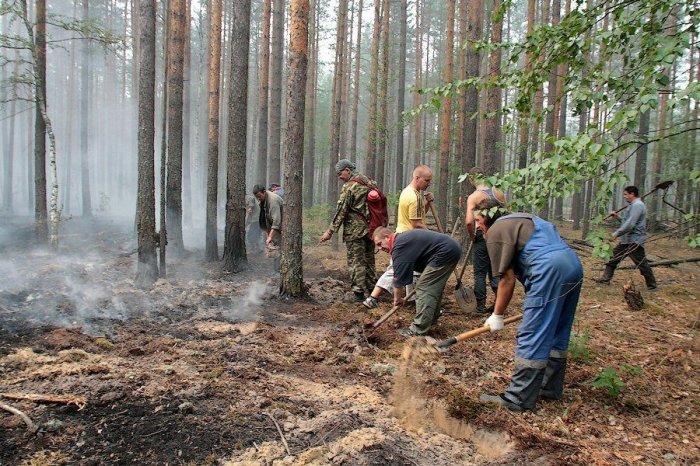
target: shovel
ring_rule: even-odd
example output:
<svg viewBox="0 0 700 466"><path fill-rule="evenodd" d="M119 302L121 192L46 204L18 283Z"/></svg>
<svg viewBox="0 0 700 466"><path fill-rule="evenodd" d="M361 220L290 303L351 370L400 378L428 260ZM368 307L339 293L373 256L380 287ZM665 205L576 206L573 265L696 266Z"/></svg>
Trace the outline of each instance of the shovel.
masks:
<svg viewBox="0 0 700 466"><path fill-rule="evenodd" d="M665 190L669 188L674 182L674 180L667 180L658 184L651 190L640 197L641 200L652 194L658 190ZM606 220L614 215L619 213L626 209L629 205L629 204L617 210L603 218L603 220Z"/></svg>
<svg viewBox="0 0 700 466"><path fill-rule="evenodd" d="M433 346L438 352L442 352L446 351L448 347L457 343L487 332L490 332L490 326L482 326L482 327L462 333L456 336L437 342ZM509 324L521 320L524 315L521 314L504 319L504 324Z"/></svg>
<svg viewBox="0 0 700 466"><path fill-rule="evenodd" d="M382 316L375 322L371 326L372 330L374 330L380 326L385 322L401 307L397 305L392 307L389 311ZM404 302L407 302L416 292L415 288L405 297Z"/></svg>
<svg viewBox="0 0 700 466"><path fill-rule="evenodd" d="M472 240L467 252L462 270L457 278L457 282L453 293L455 300L460 308L461 309L466 312L472 313L476 311L476 299L475 294L472 288L463 284L462 279L468 264L472 249L473 243Z"/></svg>
<svg viewBox="0 0 700 466"><path fill-rule="evenodd" d="M455 287L454 294L455 300L461 310L466 313L472 313L476 311L476 300L474 292L472 288L463 284L462 280L472 249L473 243L472 241L468 250L463 267L459 275L456 270L454 272L457 283ZM435 220L440 232L443 233L442 225L432 203L430 205L430 210ZM456 231L456 227L453 231L452 236Z"/></svg>

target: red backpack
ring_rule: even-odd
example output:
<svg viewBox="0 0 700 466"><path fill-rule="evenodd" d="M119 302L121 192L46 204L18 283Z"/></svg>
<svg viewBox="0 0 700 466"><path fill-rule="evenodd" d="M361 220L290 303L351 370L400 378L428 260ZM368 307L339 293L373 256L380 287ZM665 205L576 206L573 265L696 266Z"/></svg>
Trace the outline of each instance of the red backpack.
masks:
<svg viewBox="0 0 700 466"><path fill-rule="evenodd" d="M389 219L387 199L383 192L379 189L374 181L370 180L371 184L367 184L358 177L354 177L349 181L354 181L362 185L370 188L366 197L369 213L369 221L365 220L368 224L368 237L371 239L376 228L381 227L387 227Z"/></svg>

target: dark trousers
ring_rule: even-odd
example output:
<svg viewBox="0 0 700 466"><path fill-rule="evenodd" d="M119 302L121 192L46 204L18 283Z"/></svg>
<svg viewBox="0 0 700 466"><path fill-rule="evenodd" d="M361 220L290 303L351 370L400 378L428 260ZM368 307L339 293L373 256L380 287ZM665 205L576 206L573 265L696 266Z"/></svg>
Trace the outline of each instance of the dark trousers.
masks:
<svg viewBox="0 0 700 466"><path fill-rule="evenodd" d="M474 275L474 292L477 302L485 302L487 298L486 280L487 276L495 296L498 287L499 279L492 274L490 258L488 253L486 241L481 230L476 229L476 237L472 249L472 256Z"/></svg>
<svg viewBox="0 0 700 466"><path fill-rule="evenodd" d="M656 280L645 254L645 250L643 245L634 243L624 244L619 243L613 250L613 254L611 260L607 263L604 278L609 281L613 276L615 270L621 261L628 257L632 260L639 270L645 280L647 287L656 287Z"/></svg>

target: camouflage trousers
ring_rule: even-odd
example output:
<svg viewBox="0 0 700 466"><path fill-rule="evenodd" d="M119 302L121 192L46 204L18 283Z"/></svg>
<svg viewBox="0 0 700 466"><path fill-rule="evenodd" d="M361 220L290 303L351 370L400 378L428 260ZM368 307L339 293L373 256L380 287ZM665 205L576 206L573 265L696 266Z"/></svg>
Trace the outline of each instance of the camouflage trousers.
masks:
<svg viewBox="0 0 700 466"><path fill-rule="evenodd" d="M347 253L348 268L351 279L353 292L371 293L377 279L375 265L374 243L367 237L363 237L355 240L349 240L345 242Z"/></svg>

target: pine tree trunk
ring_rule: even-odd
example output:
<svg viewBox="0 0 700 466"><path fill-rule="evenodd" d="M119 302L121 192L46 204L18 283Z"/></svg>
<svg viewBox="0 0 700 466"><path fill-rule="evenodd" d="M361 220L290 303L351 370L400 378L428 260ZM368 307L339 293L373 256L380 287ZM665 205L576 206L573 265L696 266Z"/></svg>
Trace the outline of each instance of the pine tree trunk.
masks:
<svg viewBox="0 0 700 466"><path fill-rule="evenodd" d="M308 74L306 82L306 97L305 101L306 109L305 121L306 139L307 146L304 156L304 172L303 177L304 207L308 208L312 207L314 203L315 169L315 123L316 101L318 46L318 37L316 16L317 14L317 9L316 5L319 0L311 0L311 4L309 14L309 40L310 46Z"/></svg>
<svg viewBox="0 0 700 466"><path fill-rule="evenodd" d="M191 12L191 0L186 0L186 6L185 12L184 35L183 78L183 119L182 162L182 195L183 217L184 226L192 226L191 171L191 144L190 140L191 122L191 59L190 34Z"/></svg>
<svg viewBox="0 0 700 466"><path fill-rule="evenodd" d="M370 75L370 101L368 113L367 142L367 146L365 168L366 175L374 179L376 174L377 150L377 129L378 125L377 118L377 99L378 81L379 53L381 14L381 0L374 0L374 19L373 32L372 53Z"/></svg>
<svg viewBox="0 0 700 466"><path fill-rule="evenodd" d="M343 58L345 38L344 34L347 17L347 0L341 0L339 3L339 9L337 22L336 43L336 52L334 69L330 133L329 150L329 169L328 173L329 185L328 194L329 202L333 202L338 196L338 186L337 175L335 171L335 166L338 160L339 153L340 133L340 127L342 107L342 83L344 59Z"/></svg>
<svg viewBox="0 0 700 466"><path fill-rule="evenodd" d="M556 91L557 83L557 67L554 67L550 72L547 90L547 104L548 112L546 116L545 129L545 136L544 149L546 156L550 156L554 148L554 139L556 139L557 119L557 112L558 108ZM559 21L561 5L560 0L552 0L551 9L551 22L552 26L558 25ZM549 207L547 202L540 211L540 217L547 220L549 216ZM548 20L543 18L543 22Z"/></svg>
<svg viewBox="0 0 700 466"><path fill-rule="evenodd" d="M387 189L388 184L385 178L385 171L387 150L388 128L388 92L389 70L389 55L390 51L389 40L390 27L389 29L391 4L390 0L386 0L383 5L382 24L382 60L381 73L379 79L379 116L377 126L377 136L376 155L377 159L376 180L379 185Z"/></svg>
<svg viewBox="0 0 700 466"><path fill-rule="evenodd" d="M282 226L282 251L280 292L285 295L298 296L303 294L302 243L303 236L302 221L302 193L303 183L302 172L304 145L305 93L299 91L306 88L307 71L309 0L291 0L291 12L288 80L287 85L287 105L285 153L285 174L284 178L285 196L285 209Z"/></svg>
<svg viewBox="0 0 700 466"><path fill-rule="evenodd" d="M459 95L458 101L459 105L457 116L457 123L455 138L455 161L459 168L460 173L466 173L470 168L467 164L465 152L465 142L464 138L468 116L466 111L467 105L465 88L458 89ZM466 0L459 0L459 38L457 48L458 65L457 66L457 80L463 80L466 78L466 53L463 47L467 40L468 8L468 4ZM467 183L461 183L458 187L460 196L465 196Z"/></svg>
<svg viewBox="0 0 700 466"><path fill-rule="evenodd" d="M208 107L207 196L205 255L206 260L218 260L217 207L218 168L219 148L219 97L221 41L222 0L211 0L209 48Z"/></svg>
<svg viewBox="0 0 700 466"><path fill-rule="evenodd" d="M82 42L81 53L82 66L81 71L80 112L80 133L81 173L81 184L82 216L88 218L92 216L91 201L90 172L89 168L90 162L88 147L89 103L91 70L90 41L86 40ZM88 0L82 0L82 21L89 21L89 5Z"/></svg>
<svg viewBox="0 0 700 466"><path fill-rule="evenodd" d="M184 247L182 235L182 177L183 161L182 157L183 143L183 84L185 13L185 0L171 0L172 7L170 13L169 40L167 118L167 153L166 222L168 234L168 245L177 257L184 252Z"/></svg>
<svg viewBox="0 0 700 466"><path fill-rule="evenodd" d="M463 1L468 1L468 44L465 57L466 79L473 78L480 76L480 53L474 47L475 43L482 40L483 31L482 26L483 21L482 12L482 0L460 0ZM474 86L470 86L465 89L466 101L466 108L465 110L467 118L465 126L463 147L465 156L465 165L470 168L476 166L478 125L479 118L476 114L478 110L478 89ZM467 195L472 191L470 183L464 183Z"/></svg>
<svg viewBox="0 0 700 466"><path fill-rule="evenodd" d="M573 195L572 202L572 211L573 229L578 231L581 227L581 222L584 211L584 205L583 203L587 184L584 180L578 183L577 188ZM587 121L587 110L585 109L579 114L579 124L578 133L581 134L586 131Z"/></svg>
<svg viewBox="0 0 700 466"><path fill-rule="evenodd" d="M138 166L137 213L138 261L135 282L138 286L149 287L154 283L158 275L158 268L156 260L155 205L154 139L155 135L154 117L155 101L155 36L156 8L154 0L139 0L139 17L140 43L139 47L138 112Z"/></svg>
<svg viewBox="0 0 700 466"><path fill-rule="evenodd" d="M421 10L421 0L415 0L416 13L415 18L416 25L415 28L415 43L414 47L415 51L415 88L418 89L422 88L422 46L423 34L422 29L424 13ZM421 112L414 120L413 133L414 137L413 160L414 167L421 165L422 139L421 124L424 117ZM416 108L421 104L421 95L417 92L413 92L413 107Z"/></svg>
<svg viewBox="0 0 700 466"><path fill-rule="evenodd" d="M447 222L448 204L448 196L449 172L451 141L452 99L449 95L443 99L442 114L442 121L440 137L440 154L438 191L437 196L437 211L442 221ZM447 12L446 35L444 54L445 58L444 83L452 83L454 76L454 64L453 60L454 50L454 35L455 13L456 7L455 0L447 0Z"/></svg>
<svg viewBox="0 0 700 466"><path fill-rule="evenodd" d="M500 170L500 144L502 139L501 120L501 96L502 92L500 87L492 86L487 91L486 113L491 116L485 120L485 139L483 145L483 169L485 174L492 175ZM489 62L489 80L496 80L500 72L501 52L500 48L491 51ZM495 44L501 42L502 38L502 20L493 21L490 43ZM501 0L494 0L493 7L494 16L499 9Z"/></svg>
<svg viewBox="0 0 700 466"><path fill-rule="evenodd" d="M231 88L229 96L229 109L227 157L227 194L225 240L223 258L223 269L230 272L237 272L243 269L247 263L245 240L245 191L246 169L247 129L248 66L249 58L250 18L251 4L250 0L235 0L233 10L233 26L231 42L232 49L230 78Z"/></svg>
<svg viewBox="0 0 700 466"><path fill-rule="evenodd" d="M361 40L362 38L362 16L364 4L363 0L359 0L356 44L355 49L355 59L353 98L351 124L350 152L356 159L356 164L358 159L357 150L357 138L358 116L359 101L360 79Z"/></svg>
<svg viewBox="0 0 700 466"><path fill-rule="evenodd" d="M406 67L406 54L407 46L406 42L407 36L407 11L408 7L407 0L401 0L400 4L399 13L400 30L399 35L399 51L398 56L399 66L398 75L397 114L398 128L396 140L396 158L398 162L398 169L396 172L397 179L401 175L401 180L398 186L404 186L408 181L402 177L406 172L404 165L409 161L404 158L404 134L405 130L402 117L405 107Z"/></svg>
<svg viewBox="0 0 700 466"><path fill-rule="evenodd" d="M267 180L270 182L279 183L281 179L280 172L281 128L282 102L283 49L284 43L284 21L285 17L284 6L284 0L273 0L272 12L273 24L271 39L270 86L270 94L268 148L267 152L268 162L268 175Z"/></svg>
<svg viewBox="0 0 700 466"><path fill-rule="evenodd" d="M46 178L46 125L41 113L41 103L46 101L46 7L45 0L36 0L36 36L34 46L34 53L36 58L35 97L34 146L34 193L35 229L36 235L40 242L46 242L48 238Z"/></svg>
<svg viewBox="0 0 700 466"><path fill-rule="evenodd" d="M267 179L268 157L267 151L268 147L268 109L270 60L270 33L272 0L263 0L262 34L260 44L261 53L260 58L259 88L258 99L258 137L257 156L255 166L255 183L261 183L267 187Z"/></svg>
<svg viewBox="0 0 700 466"><path fill-rule="evenodd" d="M529 133L530 122L526 119L530 116L529 111L520 116L523 120L520 125L520 132L518 152L518 168L523 169L527 167L528 163ZM527 19L527 32L528 36L531 35L534 29L535 19L536 0L528 0ZM526 71L531 71L533 66L533 58L529 52L525 57L525 67Z"/></svg>

